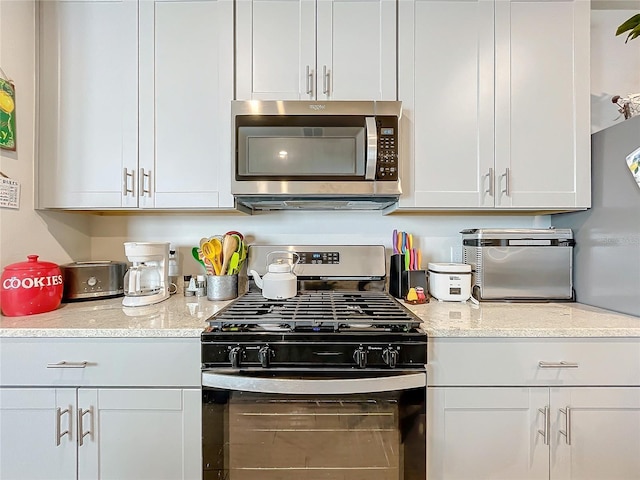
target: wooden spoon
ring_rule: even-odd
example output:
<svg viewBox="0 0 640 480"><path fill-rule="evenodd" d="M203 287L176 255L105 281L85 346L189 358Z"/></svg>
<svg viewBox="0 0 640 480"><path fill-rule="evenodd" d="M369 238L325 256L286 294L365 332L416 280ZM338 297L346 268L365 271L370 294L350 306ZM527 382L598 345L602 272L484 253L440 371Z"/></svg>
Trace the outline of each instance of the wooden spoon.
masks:
<svg viewBox="0 0 640 480"><path fill-rule="evenodd" d="M232 255L236 251L238 246L238 242L237 237L230 235L225 235L223 239L222 247L222 251L223 259L220 275L225 275Z"/></svg>

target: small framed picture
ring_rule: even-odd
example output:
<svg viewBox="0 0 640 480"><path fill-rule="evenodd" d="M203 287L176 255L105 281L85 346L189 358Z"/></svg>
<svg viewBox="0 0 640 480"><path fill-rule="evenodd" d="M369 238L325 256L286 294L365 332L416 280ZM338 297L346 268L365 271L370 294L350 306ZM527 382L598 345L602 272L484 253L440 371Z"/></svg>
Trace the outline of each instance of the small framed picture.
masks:
<svg viewBox="0 0 640 480"><path fill-rule="evenodd" d="M0 148L15 151L16 149L16 132L15 109L15 86L7 80L0 78Z"/></svg>

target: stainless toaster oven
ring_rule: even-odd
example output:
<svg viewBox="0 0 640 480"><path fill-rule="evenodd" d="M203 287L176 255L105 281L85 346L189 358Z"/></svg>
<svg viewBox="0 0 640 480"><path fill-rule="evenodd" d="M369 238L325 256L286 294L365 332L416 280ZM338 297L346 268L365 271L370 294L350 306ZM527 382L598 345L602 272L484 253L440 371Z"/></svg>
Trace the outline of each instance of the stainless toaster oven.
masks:
<svg viewBox="0 0 640 480"><path fill-rule="evenodd" d="M571 229L551 229L468 229L462 231L463 262L471 265L473 294L478 300L501 301L571 301L575 299L573 285L573 248L575 243Z"/></svg>

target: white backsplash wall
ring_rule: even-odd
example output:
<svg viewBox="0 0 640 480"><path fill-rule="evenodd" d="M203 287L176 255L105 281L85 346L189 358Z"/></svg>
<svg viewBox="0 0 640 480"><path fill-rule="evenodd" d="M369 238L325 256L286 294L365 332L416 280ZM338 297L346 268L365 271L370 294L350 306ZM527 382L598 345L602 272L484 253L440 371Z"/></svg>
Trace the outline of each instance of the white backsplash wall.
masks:
<svg viewBox="0 0 640 480"><path fill-rule="evenodd" d="M200 238L235 230L244 234L249 244L382 244L391 252L391 239L394 228L413 234L414 246L422 249L423 269L429 261L441 262L460 261L461 236L459 232L465 228L547 228L551 224L549 215L534 216L516 215L444 215L395 214L384 216L379 212L271 212L251 216L242 214L171 214L116 216L96 216L92 218L91 251L93 260L107 259L125 260L123 241L164 241L173 243L179 253L180 275L200 273L200 267L191 256L191 248L198 245Z"/></svg>

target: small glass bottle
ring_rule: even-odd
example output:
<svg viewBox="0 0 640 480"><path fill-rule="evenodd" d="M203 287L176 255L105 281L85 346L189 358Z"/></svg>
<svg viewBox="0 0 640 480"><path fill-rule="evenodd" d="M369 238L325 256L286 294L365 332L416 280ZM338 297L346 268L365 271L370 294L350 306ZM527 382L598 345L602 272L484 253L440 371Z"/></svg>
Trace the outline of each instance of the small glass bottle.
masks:
<svg viewBox="0 0 640 480"><path fill-rule="evenodd" d="M196 280L196 295L197 297L201 297L206 295L206 280L204 275L197 275Z"/></svg>

